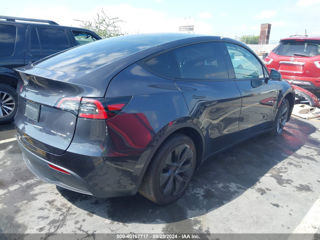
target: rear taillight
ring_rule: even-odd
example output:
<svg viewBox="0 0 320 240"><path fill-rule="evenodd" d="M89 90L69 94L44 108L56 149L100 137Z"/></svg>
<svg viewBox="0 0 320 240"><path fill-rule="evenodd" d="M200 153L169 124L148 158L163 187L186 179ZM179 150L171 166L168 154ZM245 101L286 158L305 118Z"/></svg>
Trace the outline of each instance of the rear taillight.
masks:
<svg viewBox="0 0 320 240"><path fill-rule="evenodd" d="M80 108L79 111L79 117L83 118L96 119L107 119L108 117L107 113L103 105L100 101L95 99L83 98L81 102Z"/></svg>
<svg viewBox="0 0 320 240"><path fill-rule="evenodd" d="M316 67L320 69L320 61L315 61L314 63Z"/></svg>
<svg viewBox="0 0 320 240"><path fill-rule="evenodd" d="M265 64L268 65L272 63L273 61L273 59L269 57L266 57L264 60Z"/></svg>
<svg viewBox="0 0 320 240"><path fill-rule="evenodd" d="M76 114L81 118L94 119L107 119L112 117L119 113L125 106L129 101L131 97L108 99L106 100L102 98L97 99L93 98L82 98L76 97L74 98L63 98L58 102L57 107L63 110L70 111Z"/></svg>
<svg viewBox="0 0 320 240"><path fill-rule="evenodd" d="M64 110L73 112L75 115L76 113L77 115L80 104L81 97L66 97L61 99L56 106L56 107L61 109Z"/></svg>

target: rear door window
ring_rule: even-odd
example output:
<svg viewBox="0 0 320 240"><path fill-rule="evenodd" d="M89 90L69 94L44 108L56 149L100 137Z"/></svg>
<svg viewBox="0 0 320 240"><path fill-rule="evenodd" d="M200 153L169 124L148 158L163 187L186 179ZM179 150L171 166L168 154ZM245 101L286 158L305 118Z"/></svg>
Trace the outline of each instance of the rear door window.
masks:
<svg viewBox="0 0 320 240"><path fill-rule="evenodd" d="M69 41L68 40L67 35L64 29L56 28L42 27L38 27L38 32L42 49L43 50L55 50L57 51L65 49L69 47L70 47Z"/></svg>
<svg viewBox="0 0 320 240"><path fill-rule="evenodd" d="M283 56L302 56L311 57L320 55L320 41L304 41L306 40L298 41L291 40L287 41L281 41L278 47L276 47L273 51L275 54Z"/></svg>
<svg viewBox="0 0 320 240"><path fill-rule="evenodd" d="M0 24L0 57L8 56L12 56L14 51L15 44L16 38L16 27L11 25L4 25Z"/></svg>
<svg viewBox="0 0 320 240"><path fill-rule="evenodd" d="M154 72L167 77L186 79L198 79L211 80L224 79L228 78L228 72L224 57L224 46L220 43L210 42L212 43L200 43L178 48L149 59L145 62L145 66Z"/></svg>
<svg viewBox="0 0 320 240"><path fill-rule="evenodd" d="M72 31L73 36L77 45L81 45L89 43L97 40L97 38L91 34L87 32L83 31Z"/></svg>

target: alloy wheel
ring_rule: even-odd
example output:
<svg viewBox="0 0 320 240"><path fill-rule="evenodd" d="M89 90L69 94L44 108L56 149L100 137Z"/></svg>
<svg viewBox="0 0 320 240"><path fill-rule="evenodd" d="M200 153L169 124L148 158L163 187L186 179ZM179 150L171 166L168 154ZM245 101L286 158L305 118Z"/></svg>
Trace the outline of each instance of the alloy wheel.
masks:
<svg viewBox="0 0 320 240"><path fill-rule="evenodd" d="M187 185L191 179L194 171L195 166L194 161L193 152L189 145L185 144L181 144L174 148L166 157L165 163L160 174L160 188L164 195L173 197L178 195L183 192Z"/></svg>
<svg viewBox="0 0 320 240"><path fill-rule="evenodd" d="M6 92L0 91L0 120L1 118L5 118L7 117L13 113L15 109L15 105L16 105L14 97L10 95L10 94Z"/></svg>

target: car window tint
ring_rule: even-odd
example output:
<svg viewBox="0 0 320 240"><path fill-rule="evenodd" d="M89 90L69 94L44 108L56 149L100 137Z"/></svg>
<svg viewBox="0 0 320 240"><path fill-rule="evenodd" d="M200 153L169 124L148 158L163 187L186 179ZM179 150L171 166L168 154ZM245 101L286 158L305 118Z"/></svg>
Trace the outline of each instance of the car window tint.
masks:
<svg viewBox="0 0 320 240"><path fill-rule="evenodd" d="M299 41L291 40L284 40L280 42L280 43L273 51L275 54L283 56L304 56L308 57L319 56L320 54L320 41L312 40L303 40Z"/></svg>
<svg viewBox="0 0 320 240"><path fill-rule="evenodd" d="M81 45L89 43L97 40L94 36L89 33L85 32L77 31L72 31L73 36L77 45Z"/></svg>
<svg viewBox="0 0 320 240"><path fill-rule="evenodd" d="M227 68L223 57L223 51L220 43L200 43L178 48L174 50L167 52L152 58L146 61L145 64L149 69L161 75L175 78L190 79L219 79L228 78Z"/></svg>
<svg viewBox="0 0 320 240"><path fill-rule="evenodd" d="M101 40L77 47L49 58L43 61L41 60L35 64L39 67L48 69L52 71L66 72L71 73L82 71L91 71L95 69L119 60L136 53L166 42L176 40L180 35L174 35L170 38L163 38L160 36L142 38L143 35L128 35L126 36L114 37Z"/></svg>
<svg viewBox="0 0 320 240"><path fill-rule="evenodd" d="M179 69L180 69L180 77L184 79L219 79L228 78L227 68L223 56L222 45L219 43L202 43L200 44L196 44L180 48L175 50L175 53Z"/></svg>
<svg viewBox="0 0 320 240"><path fill-rule="evenodd" d="M173 51L168 51L170 52L167 52L152 58L146 61L145 64L150 70L163 76L175 78L179 78L180 76L178 66L175 55Z"/></svg>
<svg viewBox="0 0 320 240"><path fill-rule="evenodd" d="M69 43L65 32L63 29L53 28L44 27L40 27L38 28L38 32L40 39L42 49L53 50L61 50L69 47Z"/></svg>
<svg viewBox="0 0 320 240"><path fill-rule="evenodd" d="M40 45L39 38L37 32L35 28L32 28L31 32L30 33L30 49L33 50L40 50Z"/></svg>
<svg viewBox="0 0 320 240"><path fill-rule="evenodd" d="M0 56L11 56L13 53L15 44L16 36L16 27L11 25L0 25Z"/></svg>
<svg viewBox="0 0 320 240"><path fill-rule="evenodd" d="M264 77L263 68L261 64L255 56L243 47L233 44L226 44L233 67L235 73L236 79L253 79L262 78Z"/></svg>

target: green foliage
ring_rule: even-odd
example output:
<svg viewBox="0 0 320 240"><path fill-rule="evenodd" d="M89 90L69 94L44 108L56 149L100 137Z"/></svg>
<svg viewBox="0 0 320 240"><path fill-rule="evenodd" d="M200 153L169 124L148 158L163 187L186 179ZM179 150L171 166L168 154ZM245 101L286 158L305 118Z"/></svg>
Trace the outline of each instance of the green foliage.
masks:
<svg viewBox="0 0 320 240"><path fill-rule="evenodd" d="M125 34L121 32L121 27L120 29L119 23L124 22L117 17L110 18L112 17L107 16L103 9L101 11L97 13L96 17L92 21L78 20L77 21L81 22L81 27L88 29L97 33L100 37L105 38L113 37L123 35Z"/></svg>
<svg viewBox="0 0 320 240"><path fill-rule="evenodd" d="M259 36L249 35L244 35L240 37L240 41L245 43L248 44L258 44L259 42Z"/></svg>

